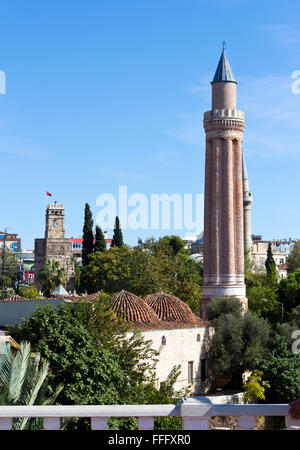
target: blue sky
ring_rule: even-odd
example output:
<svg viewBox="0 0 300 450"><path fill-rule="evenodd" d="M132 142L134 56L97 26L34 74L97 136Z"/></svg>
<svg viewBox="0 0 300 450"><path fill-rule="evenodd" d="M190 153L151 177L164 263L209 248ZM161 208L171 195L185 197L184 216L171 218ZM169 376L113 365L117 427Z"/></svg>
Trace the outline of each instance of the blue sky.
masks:
<svg viewBox="0 0 300 450"><path fill-rule="evenodd" d="M66 236L79 236L82 232L84 203L90 203L95 218L100 209L96 205L97 196L103 193L117 194L119 185L127 185L129 194L141 193L149 197L151 193L203 193L205 137L202 124L203 112L210 109L210 84L218 62L224 39L230 63L238 83L238 109L245 111L246 125L243 144L253 202L252 213L252 233L262 234L265 239L299 237L300 145L300 96L292 93L292 72L300 69L300 3L296 0L277 1L235 0L55 0L48 1L32 0L2 0L0 4L0 69L6 73L7 80L6 95L0 95L0 157L1 203L0 228L20 234L23 248L34 248L34 237L43 237L47 189L54 194L52 198L66 205ZM165 230L128 230L123 232L126 243L135 244L138 237L168 234ZM183 229L175 232L183 236L187 230Z"/></svg>

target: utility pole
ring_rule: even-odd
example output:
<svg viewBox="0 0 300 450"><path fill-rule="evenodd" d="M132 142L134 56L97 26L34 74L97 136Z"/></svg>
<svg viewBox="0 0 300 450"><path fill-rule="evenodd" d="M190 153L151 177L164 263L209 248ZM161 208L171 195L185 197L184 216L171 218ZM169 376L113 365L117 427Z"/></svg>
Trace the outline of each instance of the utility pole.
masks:
<svg viewBox="0 0 300 450"><path fill-rule="evenodd" d="M2 255L1 260L2 258L1 276L1 287L2 291L4 290L4 286L5 270L5 254L6 240L6 236L7 228L5 228L4 235L3 245L2 250Z"/></svg>

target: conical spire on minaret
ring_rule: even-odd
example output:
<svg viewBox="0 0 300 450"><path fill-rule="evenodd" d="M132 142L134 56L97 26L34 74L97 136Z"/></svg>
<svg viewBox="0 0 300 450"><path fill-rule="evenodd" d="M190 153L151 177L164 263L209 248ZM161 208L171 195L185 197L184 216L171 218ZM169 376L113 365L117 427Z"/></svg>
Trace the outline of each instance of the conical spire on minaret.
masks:
<svg viewBox="0 0 300 450"><path fill-rule="evenodd" d="M221 56L214 76L212 83L221 82L232 82L237 83L235 79L231 68L225 51L225 43L223 43L223 48Z"/></svg>

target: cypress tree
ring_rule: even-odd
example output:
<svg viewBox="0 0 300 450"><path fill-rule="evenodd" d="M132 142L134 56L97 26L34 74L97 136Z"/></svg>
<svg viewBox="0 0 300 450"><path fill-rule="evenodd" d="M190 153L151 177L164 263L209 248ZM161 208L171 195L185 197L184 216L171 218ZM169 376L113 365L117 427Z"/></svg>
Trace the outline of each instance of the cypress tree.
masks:
<svg viewBox="0 0 300 450"><path fill-rule="evenodd" d="M105 240L104 235L100 227L97 224L96 229L95 238L94 249L93 247L94 252L98 251L103 252L106 248L106 244Z"/></svg>
<svg viewBox="0 0 300 450"><path fill-rule="evenodd" d="M269 241L267 253L267 258L265 264L266 269L268 278L269 278L270 282L272 285L277 283L277 270L276 263L273 256L271 245L271 244Z"/></svg>
<svg viewBox="0 0 300 450"><path fill-rule="evenodd" d="M114 232L111 244L111 247L117 246L115 247L121 247L124 245L123 240L122 229L121 231L119 217L117 216L115 220L115 225Z"/></svg>
<svg viewBox="0 0 300 450"><path fill-rule="evenodd" d="M271 275L273 272L274 274L274 268L276 271L276 264L274 259L273 256L271 245L271 244L269 241L267 253L267 258L265 264L266 269L268 274Z"/></svg>
<svg viewBox="0 0 300 450"><path fill-rule="evenodd" d="M86 203L85 206L84 222L83 233L82 259L82 264L83 266L88 264L89 260L89 256L93 251L93 244L94 240L93 231L93 224L92 213L90 207L88 203Z"/></svg>

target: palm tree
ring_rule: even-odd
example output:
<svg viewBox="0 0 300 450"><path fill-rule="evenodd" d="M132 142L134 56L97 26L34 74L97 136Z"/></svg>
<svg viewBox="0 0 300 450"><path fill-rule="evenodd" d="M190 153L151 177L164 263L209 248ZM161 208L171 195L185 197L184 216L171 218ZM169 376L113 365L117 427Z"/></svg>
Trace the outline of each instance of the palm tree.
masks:
<svg viewBox="0 0 300 450"><path fill-rule="evenodd" d="M62 268L60 262L56 260L48 260L47 262L38 275L38 280L41 284L41 289L43 293L46 297L49 297L54 289L61 284L64 285L66 277L66 272L64 268Z"/></svg>
<svg viewBox="0 0 300 450"><path fill-rule="evenodd" d="M64 386L60 384L51 396L47 396L48 385L47 378L49 363L45 360L39 368L38 358L32 358L31 347L29 342L21 342L19 351L14 355L11 351L6 355L0 355L0 405L52 405ZM16 418L13 421L12 429L18 430L27 429L39 429L43 427L42 419Z"/></svg>

